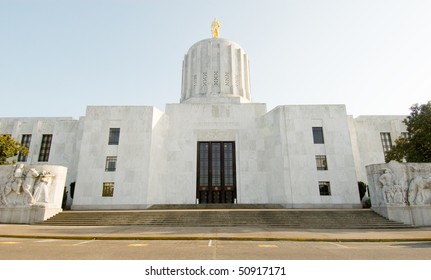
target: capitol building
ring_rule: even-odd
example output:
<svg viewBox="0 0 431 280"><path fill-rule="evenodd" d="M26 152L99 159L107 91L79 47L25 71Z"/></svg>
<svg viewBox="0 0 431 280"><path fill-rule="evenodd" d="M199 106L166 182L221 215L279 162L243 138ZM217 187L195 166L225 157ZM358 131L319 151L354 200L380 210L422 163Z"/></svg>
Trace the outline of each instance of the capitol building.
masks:
<svg viewBox="0 0 431 280"><path fill-rule="evenodd" d="M74 186L72 209L144 209L156 204L208 204L219 203L252 204L279 204L287 208L361 208L357 181L367 182L365 166L384 162L385 155L395 140L407 131L402 121L406 116L350 116L343 105L280 105L269 111L265 103L253 103L250 89L249 58L243 48L235 42L219 37L215 27L212 37L193 44L184 56L182 68L182 87L178 91L179 103L167 104L164 111L151 106L88 106L85 115L78 120L71 118L0 118L0 134L8 134L29 148L28 156L21 155L16 158L18 163L59 165L67 167L66 187Z"/></svg>

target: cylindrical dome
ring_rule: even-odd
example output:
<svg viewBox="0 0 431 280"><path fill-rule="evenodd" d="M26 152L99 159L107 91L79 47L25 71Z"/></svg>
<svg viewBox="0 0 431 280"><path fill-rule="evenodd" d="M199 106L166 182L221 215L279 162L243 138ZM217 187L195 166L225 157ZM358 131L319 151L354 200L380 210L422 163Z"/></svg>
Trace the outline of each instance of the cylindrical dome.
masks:
<svg viewBox="0 0 431 280"><path fill-rule="evenodd" d="M183 63L182 82L182 89L181 102L231 102L235 99L241 102L251 102L250 89L249 66L248 58L243 49L237 44L229 40L218 38L213 38L200 41L193 45L185 56Z"/></svg>

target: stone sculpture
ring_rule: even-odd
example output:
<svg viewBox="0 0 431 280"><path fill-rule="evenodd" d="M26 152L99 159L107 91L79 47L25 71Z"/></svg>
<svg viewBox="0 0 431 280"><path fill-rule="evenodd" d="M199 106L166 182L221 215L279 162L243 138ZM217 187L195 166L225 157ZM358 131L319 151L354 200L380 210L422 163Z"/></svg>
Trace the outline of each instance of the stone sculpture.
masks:
<svg viewBox="0 0 431 280"><path fill-rule="evenodd" d="M431 226L431 163L401 163L393 161L387 163L370 165L366 167L369 185L371 202L373 210L388 219L410 224L421 226Z"/></svg>
<svg viewBox="0 0 431 280"><path fill-rule="evenodd" d="M218 38L219 36L219 30L221 26L217 18L216 17L212 23L211 27L211 31L213 36L213 38Z"/></svg>
<svg viewBox="0 0 431 280"><path fill-rule="evenodd" d="M410 181L409 188L408 199L411 205L419 205L430 204L431 206L431 176L427 177L426 177L419 176L414 178Z"/></svg>
<svg viewBox="0 0 431 280"><path fill-rule="evenodd" d="M391 162L381 166L384 168L376 169L374 172L374 177L372 173L370 178L377 178L374 183L375 188L374 191L374 205L380 205L384 204L391 205L420 205L431 204L431 170L421 167L425 165Z"/></svg>
<svg viewBox="0 0 431 280"><path fill-rule="evenodd" d="M44 170L39 171L34 168L25 168L25 164L19 164L14 167L4 183L0 181L0 207L21 206L27 206L34 205L43 206L49 202L50 190L49 188L52 181L55 176Z"/></svg>
<svg viewBox="0 0 431 280"><path fill-rule="evenodd" d="M27 195L29 204L33 204L34 202L33 196L32 193L35 182L39 176L39 172L36 169L32 168L27 172L24 181L22 185L22 188L25 194Z"/></svg>
<svg viewBox="0 0 431 280"><path fill-rule="evenodd" d="M396 177L391 169L385 168L382 175L380 176L378 180L381 185L382 195L386 204L398 204L402 205L406 203L406 194L405 196L407 190L406 185L396 179Z"/></svg>
<svg viewBox="0 0 431 280"><path fill-rule="evenodd" d="M51 180L53 176L48 173L49 172L43 171L42 172L39 179L39 181L35 184L34 193L34 200L36 204L44 203L48 203L49 191L49 186L51 182Z"/></svg>
<svg viewBox="0 0 431 280"><path fill-rule="evenodd" d="M0 166L0 223L29 224L37 223L45 220L53 216L62 211L61 205L67 173L67 168L59 165L49 165L33 164L25 165L21 163L16 165L4 165Z"/></svg>
<svg viewBox="0 0 431 280"><path fill-rule="evenodd" d="M21 164L17 166L16 167L13 174L13 180L11 183L11 188L14 192L18 194L20 193L20 189L23 182L23 180L24 164Z"/></svg>

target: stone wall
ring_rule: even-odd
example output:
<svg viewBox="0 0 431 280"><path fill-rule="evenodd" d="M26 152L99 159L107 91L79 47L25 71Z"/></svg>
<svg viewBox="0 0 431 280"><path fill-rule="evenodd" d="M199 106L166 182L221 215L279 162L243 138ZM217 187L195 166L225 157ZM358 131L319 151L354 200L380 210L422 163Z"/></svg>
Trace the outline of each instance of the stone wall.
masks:
<svg viewBox="0 0 431 280"><path fill-rule="evenodd" d="M389 133L392 143L405 132L408 130L403 122L406 116L360 116L354 119L350 116L349 120L349 127L351 136L358 181L367 182L365 166L373 164L378 164L385 161L385 154L382 146L381 133Z"/></svg>
<svg viewBox="0 0 431 280"><path fill-rule="evenodd" d="M145 106L92 106L87 108L87 113L83 123L83 131L80 148L75 194L72 209L76 210L85 209L134 209L147 208L147 196L149 179L150 159L153 135L153 129L162 113L153 107ZM119 128L119 144L108 144L111 128ZM103 195L103 184L113 182L113 195ZM107 157L113 157L116 161L114 170L107 170Z"/></svg>

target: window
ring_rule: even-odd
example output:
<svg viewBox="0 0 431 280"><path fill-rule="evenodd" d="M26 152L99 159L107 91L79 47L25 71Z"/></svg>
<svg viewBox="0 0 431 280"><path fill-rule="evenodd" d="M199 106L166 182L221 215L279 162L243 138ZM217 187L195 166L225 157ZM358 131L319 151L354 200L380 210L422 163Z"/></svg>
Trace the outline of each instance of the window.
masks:
<svg viewBox="0 0 431 280"><path fill-rule="evenodd" d="M408 132L401 132L401 138L408 139L409 137Z"/></svg>
<svg viewBox="0 0 431 280"><path fill-rule="evenodd" d="M107 156L106 158L105 171L116 171L116 167L117 157L115 156Z"/></svg>
<svg viewBox="0 0 431 280"><path fill-rule="evenodd" d="M52 134L44 134L42 137L42 139L40 151L38 161L41 162L47 162L49 159L50 152L52 139Z"/></svg>
<svg viewBox="0 0 431 280"><path fill-rule="evenodd" d="M327 163L326 155L316 155L316 162L317 170L328 170Z"/></svg>
<svg viewBox="0 0 431 280"><path fill-rule="evenodd" d="M114 182L105 182L103 183L103 187L102 196L105 197L113 197L114 187Z"/></svg>
<svg viewBox="0 0 431 280"><path fill-rule="evenodd" d="M382 132L381 134L380 132L382 147L383 147L383 151L386 158L386 153L391 150L392 146L391 136L390 133L386 132Z"/></svg>
<svg viewBox="0 0 431 280"><path fill-rule="evenodd" d="M330 186L330 182L326 181L319 181L319 192L321 196L330 196L331 194Z"/></svg>
<svg viewBox="0 0 431 280"><path fill-rule="evenodd" d="M110 128L109 137L108 145L118 145L119 143L120 132L120 128Z"/></svg>
<svg viewBox="0 0 431 280"><path fill-rule="evenodd" d="M322 127L314 127L312 128L314 144L324 144L323 129Z"/></svg>
<svg viewBox="0 0 431 280"><path fill-rule="evenodd" d="M24 134L23 136L22 134L21 144L22 146L27 148L28 149L30 147L31 137L33 135L29 134ZM24 155L21 151L18 156L17 162L26 162L27 160L27 155Z"/></svg>

